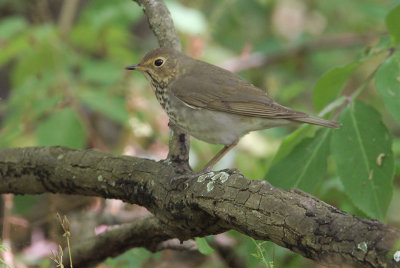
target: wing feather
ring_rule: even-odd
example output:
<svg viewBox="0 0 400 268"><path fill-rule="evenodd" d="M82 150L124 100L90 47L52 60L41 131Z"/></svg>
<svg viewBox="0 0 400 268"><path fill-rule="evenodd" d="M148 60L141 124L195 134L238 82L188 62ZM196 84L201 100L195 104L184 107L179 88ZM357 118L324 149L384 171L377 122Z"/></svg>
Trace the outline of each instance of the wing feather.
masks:
<svg viewBox="0 0 400 268"><path fill-rule="evenodd" d="M184 75L172 82L169 88L173 95L190 106L206 109L236 114L246 116L266 118L270 118L291 119L304 117L309 115L283 106L276 103L264 92L240 77L230 72L216 66L208 64L208 68L204 68L204 62L201 62L203 68L193 68L190 75Z"/></svg>

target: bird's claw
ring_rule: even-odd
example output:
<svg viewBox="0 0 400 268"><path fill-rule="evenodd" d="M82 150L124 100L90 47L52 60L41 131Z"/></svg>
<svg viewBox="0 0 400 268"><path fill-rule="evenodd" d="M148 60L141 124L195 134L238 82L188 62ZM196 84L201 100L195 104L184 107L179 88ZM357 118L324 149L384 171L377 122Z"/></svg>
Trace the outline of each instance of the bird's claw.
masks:
<svg viewBox="0 0 400 268"><path fill-rule="evenodd" d="M198 178L199 179L205 175L212 172L207 169L206 169L197 173L185 174L175 177L172 180L176 182L182 180L183 183L187 183L194 179ZM204 177L203 179L205 179Z"/></svg>

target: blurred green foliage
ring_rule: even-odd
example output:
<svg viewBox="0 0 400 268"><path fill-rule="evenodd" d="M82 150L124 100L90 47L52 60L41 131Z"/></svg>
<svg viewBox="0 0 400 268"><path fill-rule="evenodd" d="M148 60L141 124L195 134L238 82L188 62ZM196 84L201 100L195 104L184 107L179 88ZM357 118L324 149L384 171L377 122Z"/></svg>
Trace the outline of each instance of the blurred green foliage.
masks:
<svg viewBox="0 0 400 268"><path fill-rule="evenodd" d="M172 14L186 53L215 64L222 64L242 55L241 60L256 52L266 56L283 55L279 60L243 69L239 74L261 88L267 88L268 94L284 105L313 114L339 120L344 125L338 130L319 129L313 126L300 126L296 128L279 128L252 133L242 140L235 151L226 156L218 167L234 166L242 170L247 177L267 179L276 186L287 188L298 187L339 208L356 215L376 218L400 227L400 218L394 212L399 211L400 189L400 55L398 49L400 37L400 0L339 0L335 1L293 0L234 0L212 1L168 0L167 4ZM74 13L71 25L62 25L59 18L66 12L65 1L42 1L2 0L0 7L0 147L11 147L63 145L74 148L92 148L160 159L166 156L168 139L167 118L159 106L146 80L139 74L124 71L124 66L137 63L143 54L157 45L140 7L128 0L109 1L105 0L81 1ZM311 267L309 261L271 243L257 243L235 232L228 233L238 243L237 254L248 260L249 267L256 267L265 260L276 267ZM142 267L153 261L150 253L140 248L105 263L113 267ZM217 152L219 147L192 139L191 163L198 169ZM29 210L40 202L40 198L17 197L14 212L27 217ZM209 258L206 267L221 267L222 261ZM292 53L293 49L311 43L308 50Z"/></svg>
<svg viewBox="0 0 400 268"><path fill-rule="evenodd" d="M214 251L214 250L208 243L206 239L207 238L201 237L196 237L195 239L199 252L203 254L208 255L212 254Z"/></svg>

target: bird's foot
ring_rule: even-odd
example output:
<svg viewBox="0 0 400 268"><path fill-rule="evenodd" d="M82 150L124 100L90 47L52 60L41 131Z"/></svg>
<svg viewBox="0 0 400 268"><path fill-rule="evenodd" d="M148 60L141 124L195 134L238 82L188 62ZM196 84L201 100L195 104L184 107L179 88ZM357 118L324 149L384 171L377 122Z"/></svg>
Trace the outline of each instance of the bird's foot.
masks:
<svg viewBox="0 0 400 268"><path fill-rule="evenodd" d="M173 178L174 182L175 181L185 180L182 182L187 182L193 179L202 177L204 175L211 172L211 171L206 170L208 171L201 171L197 173L192 173L180 175L176 177Z"/></svg>
<svg viewBox="0 0 400 268"><path fill-rule="evenodd" d="M206 167L202 169L202 170L196 173L184 174L173 178L172 180L175 181L180 181L184 183L188 183L192 180L198 178L198 180L203 180L207 177L206 174L213 175L210 173L214 173L211 171L213 167L207 166Z"/></svg>

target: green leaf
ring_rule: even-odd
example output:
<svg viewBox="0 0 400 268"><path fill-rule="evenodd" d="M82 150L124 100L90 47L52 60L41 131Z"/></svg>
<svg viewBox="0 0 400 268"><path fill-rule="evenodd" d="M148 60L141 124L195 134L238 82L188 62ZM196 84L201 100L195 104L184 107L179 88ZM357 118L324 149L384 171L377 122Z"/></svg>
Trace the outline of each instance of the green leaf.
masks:
<svg viewBox="0 0 400 268"><path fill-rule="evenodd" d="M314 128L310 125L303 125L289 135L286 136L283 140L279 148L272 161L272 165L290 153L296 145L300 143L304 138L308 137L312 137L315 133L315 128Z"/></svg>
<svg viewBox="0 0 400 268"><path fill-rule="evenodd" d="M117 96L112 96L100 90L94 91L85 90L80 92L78 97L82 102L92 109L99 112L108 117L124 125L128 122L129 118L128 112L125 107L125 99Z"/></svg>
<svg viewBox="0 0 400 268"><path fill-rule="evenodd" d="M293 149L291 153L287 155L272 166L267 174L266 179L273 185L287 189L293 187L301 189L308 192L314 192L318 184L319 180L323 178L326 172L327 160L329 153L329 144L331 129L320 129L313 138L308 138L304 139Z"/></svg>
<svg viewBox="0 0 400 268"><path fill-rule="evenodd" d="M115 66L112 62L103 60L95 60L91 59L86 61L82 65L82 79L89 82L108 85L116 84L121 77L124 73L122 66Z"/></svg>
<svg viewBox="0 0 400 268"><path fill-rule="evenodd" d="M98 51L100 51L102 43L98 41L100 39L100 35L98 31L92 29L90 25L88 24L78 24L78 25L72 28L71 31L69 38L71 44L79 48L92 53Z"/></svg>
<svg viewBox="0 0 400 268"><path fill-rule="evenodd" d="M376 87L379 93L382 97L388 109L396 120L400 123L400 53L396 51L396 53L386 60L379 69L375 77L375 81Z"/></svg>
<svg viewBox="0 0 400 268"><path fill-rule="evenodd" d="M110 2L109 0L97 0L88 2L82 14L79 24L86 24L91 26L94 31L100 30L110 26L123 27L129 27L131 23L137 21L143 17L143 13L140 9L135 7L130 1L126 0L114 2Z"/></svg>
<svg viewBox="0 0 400 268"><path fill-rule="evenodd" d="M56 109L57 105L59 105L59 103L63 101L62 96L56 96L58 95L54 96L45 96L45 98L34 100L29 108L29 119L34 120L36 120L45 114L51 112Z"/></svg>
<svg viewBox="0 0 400 268"><path fill-rule="evenodd" d="M12 70L11 77L12 86L17 87L22 86L27 80L33 76L44 76L49 75L51 72L53 77L52 76L51 80L57 80L56 71L60 72L64 70L64 66L57 66L55 62L62 62L63 60L57 52L54 47L48 44L43 45L31 50L25 52L25 54L22 58L17 61ZM53 57L48 57L50 53Z"/></svg>
<svg viewBox="0 0 400 268"><path fill-rule="evenodd" d="M140 268L145 267L149 262L149 258L152 262L153 261L157 260L158 255L160 255L160 252L154 254L143 248L134 248L114 258L108 258L105 262L105 264L109 266L106 267L110 267L133 268Z"/></svg>
<svg viewBox="0 0 400 268"><path fill-rule="evenodd" d="M0 25L0 39L7 40L11 39L13 36L19 33L28 27L29 23L28 25L27 21L21 16L17 17L10 17L2 18Z"/></svg>
<svg viewBox="0 0 400 268"><path fill-rule="evenodd" d="M22 122L31 122L32 124L36 124L36 120L41 117L46 113L48 113L57 106L62 99L62 95L53 95L49 94L50 87L56 84L54 73L44 73L44 75L40 78L32 76L28 79L21 86L13 88L4 106L6 115L2 122L5 127L6 131L14 126L20 126Z"/></svg>
<svg viewBox="0 0 400 268"><path fill-rule="evenodd" d="M14 214L15 213L24 215L35 209L35 204L36 204L42 200L42 199L43 198L38 195L18 195L14 196L14 202L12 210Z"/></svg>
<svg viewBox="0 0 400 268"><path fill-rule="evenodd" d="M197 244L198 249L201 253L205 255L209 255L214 252L214 249L211 247L209 245L206 239L202 237L196 237L195 240Z"/></svg>
<svg viewBox="0 0 400 268"><path fill-rule="evenodd" d="M361 102L356 102L350 104L342 114L339 121L343 124L341 128L333 132L331 146L332 153L337 166L338 174L346 192L352 200L355 205L368 215L374 218L383 219L385 215L392 196L392 185L394 170L394 158L391 149L392 140L387 128L383 125L380 114L373 108Z"/></svg>
<svg viewBox="0 0 400 268"><path fill-rule="evenodd" d="M0 66L2 66L18 56L22 55L31 49L29 43L28 39L29 40L27 35L25 34L9 40L7 45L6 46L1 48L2 52L1 54L0 52Z"/></svg>
<svg viewBox="0 0 400 268"><path fill-rule="evenodd" d="M313 99L313 103L317 110L321 110L327 105L331 102L339 95L343 88L345 83L360 65L360 62L352 62L340 67L336 67L323 74L321 78L317 82L314 88Z"/></svg>
<svg viewBox="0 0 400 268"><path fill-rule="evenodd" d="M84 148L86 142L86 138L84 128L79 120L78 116L75 111L70 108L66 108L53 114L46 120L42 121L37 130L37 134L38 144L42 146L53 146L57 145L66 146L72 148L80 149Z"/></svg>
<svg viewBox="0 0 400 268"><path fill-rule="evenodd" d="M398 5L392 9L387 15L385 19L386 26L392 39L393 45L397 45L400 44L400 5Z"/></svg>

